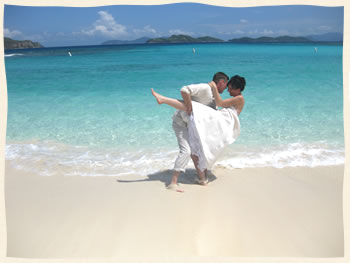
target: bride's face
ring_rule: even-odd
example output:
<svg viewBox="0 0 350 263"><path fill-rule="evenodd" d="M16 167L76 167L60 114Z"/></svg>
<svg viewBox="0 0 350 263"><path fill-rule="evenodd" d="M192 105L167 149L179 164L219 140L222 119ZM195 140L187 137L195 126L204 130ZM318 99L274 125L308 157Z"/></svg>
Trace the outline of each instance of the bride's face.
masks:
<svg viewBox="0 0 350 263"><path fill-rule="evenodd" d="M232 96L234 97L239 95L241 94L241 90L239 89L233 89L231 85L228 85L228 91L231 97Z"/></svg>

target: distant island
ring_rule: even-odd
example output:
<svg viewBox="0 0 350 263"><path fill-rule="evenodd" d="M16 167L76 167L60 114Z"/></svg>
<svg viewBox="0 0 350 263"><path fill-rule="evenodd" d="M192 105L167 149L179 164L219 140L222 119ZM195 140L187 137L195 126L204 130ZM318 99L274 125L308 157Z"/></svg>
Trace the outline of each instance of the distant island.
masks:
<svg viewBox="0 0 350 263"><path fill-rule="evenodd" d="M188 35L173 35L169 37L153 38L144 37L133 40L111 40L101 43L101 45L118 45L141 44L171 44L194 43L328 43L343 43L343 33L325 33L327 34L305 36L297 37L288 36L270 37L262 36L264 37L252 38L248 37L236 38L226 41L221 39L208 36L200 37L196 38ZM40 43L29 40L15 40L10 38L4 37L4 46L5 50L10 49L45 48Z"/></svg>
<svg viewBox="0 0 350 263"><path fill-rule="evenodd" d="M343 42L343 34L339 33L327 33L320 35L314 35L299 37L286 36L272 37L266 37L266 36L255 38L251 38L247 37L237 38L225 41L221 39L215 38L208 36L195 38L191 36L185 35L173 35L169 37L153 38L149 38L145 37L130 41L114 40L107 41L102 43L102 45L108 45L137 44L158 44L181 43L224 43L222 42L231 43L308 43L331 42Z"/></svg>
<svg viewBox="0 0 350 263"><path fill-rule="evenodd" d="M167 38L156 38L150 39L145 43L149 44L168 43L212 43L225 42L225 41L220 39L207 36L195 38L187 35L173 35Z"/></svg>
<svg viewBox="0 0 350 263"><path fill-rule="evenodd" d="M103 42L101 45L117 45L134 44L144 44L151 39L147 37L143 37L133 40L111 40Z"/></svg>
<svg viewBox="0 0 350 263"><path fill-rule="evenodd" d="M279 37L274 37L276 38L270 37L265 37L253 38L245 37L236 39L232 39L227 42L238 43L298 43L315 42L311 40L304 37L297 37L285 36L281 36Z"/></svg>
<svg viewBox="0 0 350 263"><path fill-rule="evenodd" d="M44 46L37 42L33 42L29 40L21 40L23 41L14 40L10 38L4 37L4 48L5 50L10 49L18 49L35 48L43 48Z"/></svg>

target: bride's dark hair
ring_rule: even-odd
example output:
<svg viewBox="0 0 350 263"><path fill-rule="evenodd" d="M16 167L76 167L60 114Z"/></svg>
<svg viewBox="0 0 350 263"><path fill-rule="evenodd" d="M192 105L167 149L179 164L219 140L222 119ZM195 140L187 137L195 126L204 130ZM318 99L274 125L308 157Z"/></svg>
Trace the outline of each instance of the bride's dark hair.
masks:
<svg viewBox="0 0 350 263"><path fill-rule="evenodd" d="M232 77L231 78L228 83L227 85L232 85L230 86L234 89L240 89L242 91L244 90L246 83L245 78L238 75L236 75Z"/></svg>

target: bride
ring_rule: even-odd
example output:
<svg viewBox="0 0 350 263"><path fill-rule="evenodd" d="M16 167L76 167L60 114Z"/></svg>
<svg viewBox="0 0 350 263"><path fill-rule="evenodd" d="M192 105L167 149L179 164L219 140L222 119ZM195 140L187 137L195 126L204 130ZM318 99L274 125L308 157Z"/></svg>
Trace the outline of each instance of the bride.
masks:
<svg viewBox="0 0 350 263"><path fill-rule="evenodd" d="M188 122L189 142L192 154L197 157L197 164L201 172L199 175L200 179L199 183L203 185L207 185L207 180L204 171L211 168L225 147L235 141L239 135L240 131L240 124L238 116L242 112L245 102L242 92L244 90L246 83L244 78L237 75L230 79L227 85L228 91L232 98L222 99L217 89L216 85L213 81L209 83L217 106L222 108L217 110L196 102L192 100L192 112ZM159 104L166 104L179 110L186 111L186 105L182 101L164 96L151 89L153 95Z"/></svg>

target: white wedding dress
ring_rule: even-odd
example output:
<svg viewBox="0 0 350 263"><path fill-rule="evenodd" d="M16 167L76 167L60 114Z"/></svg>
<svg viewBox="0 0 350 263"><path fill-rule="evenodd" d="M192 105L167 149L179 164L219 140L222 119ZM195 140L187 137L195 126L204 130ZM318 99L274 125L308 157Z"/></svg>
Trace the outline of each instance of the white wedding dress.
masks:
<svg viewBox="0 0 350 263"><path fill-rule="evenodd" d="M192 113L188 122L189 142L192 154L198 156L199 160L198 167L203 171L206 169L211 169L213 165L226 146L233 143L236 140L240 133L240 124L237 112L234 107L224 108L219 110L215 110L202 104L192 101Z"/></svg>

